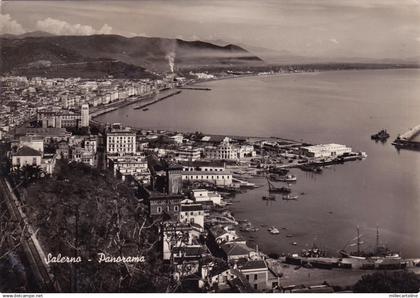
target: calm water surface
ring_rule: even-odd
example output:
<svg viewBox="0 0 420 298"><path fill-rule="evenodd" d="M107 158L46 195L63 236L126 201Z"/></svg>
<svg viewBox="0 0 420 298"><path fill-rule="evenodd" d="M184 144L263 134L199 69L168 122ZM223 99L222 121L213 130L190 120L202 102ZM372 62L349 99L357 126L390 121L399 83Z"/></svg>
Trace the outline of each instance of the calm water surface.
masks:
<svg viewBox="0 0 420 298"><path fill-rule="evenodd" d="M406 151L397 152L390 143L383 144L370 141L371 134L385 127L390 133L392 139L409 128L420 123L420 70L378 70L372 71L349 71L283 75L266 77L256 77L210 82L201 85L212 88L212 91L197 91L185 90L180 94L154 105L146 112L129 107L101 116L100 120L108 122L120 122L137 127L191 131L198 130L209 133L245 135L276 136L317 143L335 142L345 144L359 151L365 151L368 155L367 160L338 165L324 170L323 175L313 175L295 170L299 182L291 188L297 193L306 192L298 201L278 201L268 203L261 200L261 196L267 194L264 180L256 180L262 187L238 196L231 209L239 219L248 219L255 225L267 224L287 228L278 235L270 235L264 227L258 232L251 234L264 252L297 252L315 242L333 253L342 248L355 236L355 228L359 225L365 243L364 249L369 250L375 245L376 225L381 227L381 242L408 257L420 256L420 152ZM294 234L295 238L286 238L286 234ZM294 241L298 242L297 246L290 245Z"/></svg>

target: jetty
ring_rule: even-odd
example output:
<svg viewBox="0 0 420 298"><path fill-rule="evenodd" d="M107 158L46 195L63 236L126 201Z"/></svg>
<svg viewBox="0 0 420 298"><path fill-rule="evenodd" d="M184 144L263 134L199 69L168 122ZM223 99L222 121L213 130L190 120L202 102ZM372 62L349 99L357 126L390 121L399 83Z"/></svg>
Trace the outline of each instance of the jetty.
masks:
<svg viewBox="0 0 420 298"><path fill-rule="evenodd" d="M416 140L416 139L420 134L420 125L417 125L397 137L392 144L399 149L401 148L404 149L412 149L419 150L420 148L420 140Z"/></svg>
<svg viewBox="0 0 420 298"><path fill-rule="evenodd" d="M203 87L187 87L183 86L185 87L178 87L178 89L194 90L201 91L209 91L213 90L211 88Z"/></svg>
<svg viewBox="0 0 420 298"><path fill-rule="evenodd" d="M173 96L176 95L180 94L183 91L179 90L174 92L173 92L167 95L156 99L150 102L142 104L138 106L134 107L134 109L142 109L149 106L161 101L168 98Z"/></svg>

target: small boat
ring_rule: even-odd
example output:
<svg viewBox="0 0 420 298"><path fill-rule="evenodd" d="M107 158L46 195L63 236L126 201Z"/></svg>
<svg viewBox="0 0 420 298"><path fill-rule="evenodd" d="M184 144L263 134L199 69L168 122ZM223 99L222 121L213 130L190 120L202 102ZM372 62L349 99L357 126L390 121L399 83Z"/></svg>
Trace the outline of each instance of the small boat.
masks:
<svg viewBox="0 0 420 298"><path fill-rule="evenodd" d="M289 195L283 195L282 198L284 200L298 200L298 196L297 195L293 195L287 194Z"/></svg>
<svg viewBox="0 0 420 298"><path fill-rule="evenodd" d="M287 238L291 238L295 235L289 234L287 234L286 236Z"/></svg>
<svg viewBox="0 0 420 298"><path fill-rule="evenodd" d="M280 177L279 181L286 182L295 182L297 181L297 177L294 175L288 174L290 175L287 175Z"/></svg>
<svg viewBox="0 0 420 298"><path fill-rule="evenodd" d="M279 234L280 232L277 228L273 226L273 227L268 228L268 231L272 234Z"/></svg>
<svg viewBox="0 0 420 298"><path fill-rule="evenodd" d="M144 108L143 111L145 111L149 110L149 108Z"/></svg>
<svg viewBox="0 0 420 298"><path fill-rule="evenodd" d="M276 200L275 196L274 195L270 195L268 196L264 196L263 195L262 200L269 200L273 201Z"/></svg>
<svg viewBox="0 0 420 298"><path fill-rule="evenodd" d="M297 242L292 242L291 245L296 246L297 246Z"/></svg>

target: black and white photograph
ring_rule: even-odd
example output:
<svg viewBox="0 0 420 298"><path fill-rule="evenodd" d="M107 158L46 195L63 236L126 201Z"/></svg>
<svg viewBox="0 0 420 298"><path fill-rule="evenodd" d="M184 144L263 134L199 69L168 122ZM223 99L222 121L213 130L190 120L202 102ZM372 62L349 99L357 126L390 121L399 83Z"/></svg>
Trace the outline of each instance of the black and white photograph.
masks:
<svg viewBox="0 0 420 298"><path fill-rule="evenodd" d="M2 297L59 297L65 294L112 294L121 298L129 293L226 293L275 293L280 295L367 294L384 297L417 297L420 290L420 0L68 0L62 1L0 0L0 292Z"/></svg>

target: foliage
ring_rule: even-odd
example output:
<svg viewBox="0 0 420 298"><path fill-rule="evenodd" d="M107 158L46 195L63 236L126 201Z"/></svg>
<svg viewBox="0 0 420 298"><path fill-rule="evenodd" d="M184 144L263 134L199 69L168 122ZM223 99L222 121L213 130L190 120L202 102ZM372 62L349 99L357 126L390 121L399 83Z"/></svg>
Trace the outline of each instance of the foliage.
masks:
<svg viewBox="0 0 420 298"><path fill-rule="evenodd" d="M403 271L393 272L388 272L384 271L382 272L376 272L372 274L362 276L361 280L358 281L354 287L353 291L357 293L415 293L419 292L420 288L420 279L412 272Z"/></svg>
<svg viewBox="0 0 420 298"><path fill-rule="evenodd" d="M46 253L71 257L80 256L82 260L80 264L57 263L50 264L64 291L77 292L146 292L165 291L169 278L165 273L160 254L160 248L158 242L156 223L149 221L144 207L138 200L131 189L121 182L114 179L111 174L101 172L84 164L59 162L57 166L57 172L54 179L45 179L31 185L27 190L28 195L26 211L35 227L39 229L40 238ZM98 252L113 257L123 256L127 257L144 256L145 263L98 263Z"/></svg>

